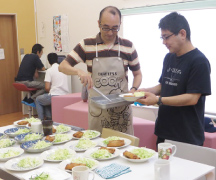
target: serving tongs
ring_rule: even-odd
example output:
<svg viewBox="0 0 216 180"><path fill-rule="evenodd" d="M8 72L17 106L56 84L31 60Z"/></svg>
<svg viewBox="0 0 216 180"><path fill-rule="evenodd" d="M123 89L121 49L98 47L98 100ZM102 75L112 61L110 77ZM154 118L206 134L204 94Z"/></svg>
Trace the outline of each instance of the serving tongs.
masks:
<svg viewBox="0 0 216 180"><path fill-rule="evenodd" d="M93 85L93 89L103 97L109 101L111 102L113 100L110 99L99 90L94 86Z"/></svg>

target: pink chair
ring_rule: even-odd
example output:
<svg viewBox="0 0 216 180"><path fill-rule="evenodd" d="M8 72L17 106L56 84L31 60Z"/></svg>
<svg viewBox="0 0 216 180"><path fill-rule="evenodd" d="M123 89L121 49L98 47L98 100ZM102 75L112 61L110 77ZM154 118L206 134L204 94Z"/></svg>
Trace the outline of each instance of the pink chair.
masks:
<svg viewBox="0 0 216 180"><path fill-rule="evenodd" d="M211 148L216 149L216 133L213 133L205 132L205 140L203 146L206 147L207 147Z"/></svg>

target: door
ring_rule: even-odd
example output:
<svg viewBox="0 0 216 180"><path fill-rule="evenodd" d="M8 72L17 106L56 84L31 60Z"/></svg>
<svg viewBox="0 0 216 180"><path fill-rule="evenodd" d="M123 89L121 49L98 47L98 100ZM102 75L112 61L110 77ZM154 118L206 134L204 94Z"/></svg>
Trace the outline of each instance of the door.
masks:
<svg viewBox="0 0 216 180"><path fill-rule="evenodd" d="M20 92L13 87L12 83L14 82L14 78L15 78L18 71L19 66L18 51L17 38L16 19L15 15L0 15L0 48L4 50L5 59L1 60L0 61L0 115L16 112L20 112L21 110L21 92Z"/></svg>

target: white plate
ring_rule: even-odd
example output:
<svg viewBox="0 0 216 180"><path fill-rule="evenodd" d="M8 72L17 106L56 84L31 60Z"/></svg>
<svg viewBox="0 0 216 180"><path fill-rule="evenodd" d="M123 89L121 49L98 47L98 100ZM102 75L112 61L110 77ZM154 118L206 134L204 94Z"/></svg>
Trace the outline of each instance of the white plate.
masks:
<svg viewBox="0 0 216 180"><path fill-rule="evenodd" d="M13 125L21 127L24 127L28 125L28 124L24 125L19 125L18 122L25 121L27 120L23 119L21 120L15 121L13 124ZM28 127L29 127L30 126L28 126Z"/></svg>
<svg viewBox="0 0 216 180"><path fill-rule="evenodd" d="M91 148L95 148L93 147L97 146L97 142L93 141L95 144L95 145L85 149L81 149L76 147L76 146L78 143L78 141L73 141L66 143L65 146L66 147L74 150L78 152L86 151L87 150Z"/></svg>
<svg viewBox="0 0 216 180"><path fill-rule="evenodd" d="M69 141L73 138L72 135L73 134L61 134L64 136L68 136L69 138L67 140L59 142L55 142L55 139L53 142L54 145L56 145L64 143ZM55 136L55 134L53 135L48 135L51 136ZM45 138L44 137L44 139L45 139Z"/></svg>
<svg viewBox="0 0 216 180"><path fill-rule="evenodd" d="M70 159L76 156L76 152L73 150L69 148L63 148L65 147L61 148L58 148L50 150L44 151L41 155L41 156L45 161L56 162L60 162L66 159L58 160L53 160L47 158L52 154L55 153L56 150L61 149L68 149L68 150L72 156L67 159Z"/></svg>
<svg viewBox="0 0 216 180"><path fill-rule="evenodd" d="M112 148L122 148L130 145L131 144L131 140L130 140L126 138L118 137L121 139L119 140L124 140L125 144L123 146L115 147L109 147ZM102 142L106 139L101 140L98 144L98 145L103 147L107 147L107 145Z"/></svg>
<svg viewBox="0 0 216 180"><path fill-rule="evenodd" d="M144 96L137 97L133 96L135 97L131 96L133 97L124 97L128 95L133 95L133 93L125 93L127 94L122 94L118 96L121 97L125 99L127 101L133 102L142 97Z"/></svg>
<svg viewBox="0 0 216 180"><path fill-rule="evenodd" d="M35 169L43 165L44 162L42 158L37 157L37 161L38 159L40 163L36 166L27 168L22 168L17 166L18 162L22 159L29 157L32 158L31 156L24 156L26 157L22 157L8 160L5 164L5 168L9 170L16 171L26 171L30 170Z"/></svg>
<svg viewBox="0 0 216 180"><path fill-rule="evenodd" d="M0 161L6 161L13 158L17 157L24 153L24 150L20 148L16 147L10 147L2 149L1 148L0 154L8 152L10 150L12 150L20 153L18 155L6 158L1 158L0 156Z"/></svg>
<svg viewBox="0 0 216 180"><path fill-rule="evenodd" d="M58 132L60 133L55 132L54 134L59 134L66 133L70 131L71 131L71 127L64 125L64 126L68 127L68 130L63 132ZM57 126L53 125L53 126L55 129L60 125Z"/></svg>
<svg viewBox="0 0 216 180"><path fill-rule="evenodd" d="M13 137L17 136L21 134L15 134L15 132L16 132L20 129L29 129L29 132L23 133L24 134L32 132L31 131L29 128L25 127L16 127L14 128L10 128L4 131L4 133L10 137L15 138Z"/></svg>
<svg viewBox="0 0 216 180"><path fill-rule="evenodd" d="M6 147L1 147L0 145L0 150L2 148L6 148L14 145L16 142L14 139L9 139L12 143L12 144ZM3 140L4 142L4 139L0 139L0 144L1 144ZM9 138L4 138L7 139Z"/></svg>
<svg viewBox="0 0 216 180"><path fill-rule="evenodd" d="M86 137L83 135L82 137L89 138L89 139L94 139L100 136L101 133L99 131L95 131L95 130L85 130L81 132L84 132L84 134L89 131L93 131L93 132L96 132L98 134L95 137L89 138L89 137ZM77 138L73 136L74 139L80 139L80 138ZM74 134L77 132L73 133ZM78 132L78 131L77 131Z"/></svg>
<svg viewBox="0 0 216 180"><path fill-rule="evenodd" d="M99 147L95 147L97 148L92 148L86 151L84 154L85 157L91 158L95 159L96 158L94 158L90 155L99 149L101 148ZM107 158L96 159L97 160L107 160L112 159L119 156L120 154L120 150L115 148L114 147L115 151L114 154L111 154L111 157Z"/></svg>
<svg viewBox="0 0 216 180"><path fill-rule="evenodd" d="M48 173L50 176L52 180L65 180L71 177L71 174L68 173L59 169L59 168L54 167L50 168L51 167L46 167L44 168L40 168L29 172L22 175L22 178L23 176L24 180L28 180L32 177L36 177L34 176L39 175L43 172Z"/></svg>
<svg viewBox="0 0 216 180"><path fill-rule="evenodd" d="M124 156L123 154L125 151L120 154L120 158L121 156L122 158L127 160L131 162L137 162L135 163L144 162L155 157L157 155L155 151L151 149L145 148L143 148L149 151L154 153L155 154L151 156L151 157L143 159L130 159ZM138 149L136 148L132 148L128 150L126 150L130 152L134 149Z"/></svg>
<svg viewBox="0 0 216 180"><path fill-rule="evenodd" d="M89 169L92 170L93 170L99 166L99 162L98 161L91 158L80 157L76 157L78 158L68 159L63 161L59 164L58 168L62 170L66 171L70 173L73 171L69 170L65 170L66 165L73 162L74 159L77 159L88 160L96 163L95 164L94 166Z"/></svg>

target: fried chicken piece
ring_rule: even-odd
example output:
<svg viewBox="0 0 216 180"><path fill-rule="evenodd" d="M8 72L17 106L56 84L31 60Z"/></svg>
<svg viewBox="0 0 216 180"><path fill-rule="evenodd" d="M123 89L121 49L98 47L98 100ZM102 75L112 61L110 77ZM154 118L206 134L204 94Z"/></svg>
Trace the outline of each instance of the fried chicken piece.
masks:
<svg viewBox="0 0 216 180"><path fill-rule="evenodd" d="M109 151L109 153L114 154L115 150L114 148L113 148L102 147L98 149L107 149L105 150Z"/></svg>
<svg viewBox="0 0 216 180"><path fill-rule="evenodd" d="M130 159L140 159L138 156L128 151L125 151L123 154L124 156Z"/></svg>
<svg viewBox="0 0 216 180"><path fill-rule="evenodd" d="M56 133L56 130L53 126L52 129L52 133Z"/></svg>
<svg viewBox="0 0 216 180"><path fill-rule="evenodd" d="M47 140L51 142L54 141L55 137L53 136L46 136L45 140Z"/></svg>
<svg viewBox="0 0 216 180"><path fill-rule="evenodd" d="M31 127L31 123L28 123L28 126Z"/></svg>
<svg viewBox="0 0 216 180"><path fill-rule="evenodd" d="M26 125L30 122L26 121L22 120L24 121L20 121L16 124L21 125Z"/></svg>
<svg viewBox="0 0 216 180"><path fill-rule="evenodd" d="M72 170L73 167L78 166L86 166L86 164L78 163L69 163L71 164L67 164L65 168L65 170Z"/></svg>
<svg viewBox="0 0 216 180"><path fill-rule="evenodd" d="M107 147L119 147L124 145L124 143L125 145L124 140L111 140L113 141L109 141L109 144L108 142Z"/></svg>
<svg viewBox="0 0 216 180"><path fill-rule="evenodd" d="M82 137L84 133L80 131L77 132L72 135L77 138L81 138Z"/></svg>

